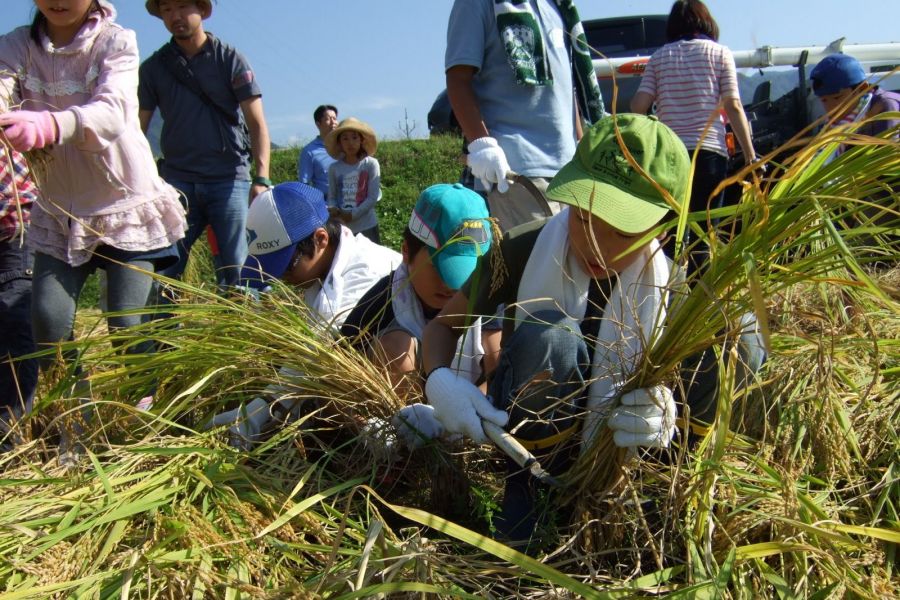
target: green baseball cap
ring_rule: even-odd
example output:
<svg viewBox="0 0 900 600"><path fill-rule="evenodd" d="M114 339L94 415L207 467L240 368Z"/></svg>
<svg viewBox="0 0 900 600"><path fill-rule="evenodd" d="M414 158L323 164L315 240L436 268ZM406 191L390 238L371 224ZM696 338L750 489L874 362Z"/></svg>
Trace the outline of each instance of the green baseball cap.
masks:
<svg viewBox="0 0 900 600"><path fill-rule="evenodd" d="M436 184L424 190L419 197L412 213L408 226L412 234L425 243L429 250L433 263L447 286L455 290L461 288L476 267L478 257L487 253L492 243L492 233L487 206L481 195L459 184Z"/></svg>
<svg viewBox="0 0 900 600"><path fill-rule="evenodd" d="M603 118L586 131L576 150L575 157L561 169L551 181L547 190L548 198L589 211L613 227L627 233L639 233L647 230L659 222L670 208L663 196L647 178L632 167L619 144L615 131L617 124L625 147L644 172L678 201L682 198L689 184L690 158L684 144L670 128L654 117L635 114L620 114Z"/></svg>

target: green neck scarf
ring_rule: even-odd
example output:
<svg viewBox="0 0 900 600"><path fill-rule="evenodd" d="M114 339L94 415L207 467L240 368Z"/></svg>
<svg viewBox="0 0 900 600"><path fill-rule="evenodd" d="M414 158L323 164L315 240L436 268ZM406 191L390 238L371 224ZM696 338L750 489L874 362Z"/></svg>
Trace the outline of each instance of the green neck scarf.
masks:
<svg viewBox="0 0 900 600"><path fill-rule="evenodd" d="M553 78L547 58L547 41L528 0L494 0L494 11L499 33L511 67L515 73L517 83L521 85L543 86L552 84ZM554 0L562 18L571 51L571 62L580 112L582 117L589 123L594 123L606 114L585 35L577 9L572 0Z"/></svg>

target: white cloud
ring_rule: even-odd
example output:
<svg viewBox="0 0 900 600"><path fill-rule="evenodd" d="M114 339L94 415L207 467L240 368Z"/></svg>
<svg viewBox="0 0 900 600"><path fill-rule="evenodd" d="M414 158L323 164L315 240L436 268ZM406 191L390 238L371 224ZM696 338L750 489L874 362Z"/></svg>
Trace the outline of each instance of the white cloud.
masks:
<svg viewBox="0 0 900 600"><path fill-rule="evenodd" d="M386 96L368 96L364 98L356 98L347 100L337 105L339 109L341 116L360 115L364 115L371 112L376 112L401 108L407 103L404 99Z"/></svg>
<svg viewBox="0 0 900 600"><path fill-rule="evenodd" d="M271 127L281 128L302 125L308 125L312 128L311 119L306 113L286 114L282 114L274 115L267 113L266 118L267 124Z"/></svg>

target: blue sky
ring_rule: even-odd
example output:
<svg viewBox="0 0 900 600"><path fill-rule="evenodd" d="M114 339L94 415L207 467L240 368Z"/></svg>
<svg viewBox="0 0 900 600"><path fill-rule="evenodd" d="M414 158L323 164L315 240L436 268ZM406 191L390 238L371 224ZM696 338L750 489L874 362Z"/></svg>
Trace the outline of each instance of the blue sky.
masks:
<svg viewBox="0 0 900 600"><path fill-rule="evenodd" d="M370 123L381 137L398 138L406 109L416 137L427 136L426 114L437 93L444 87L443 64L446 24L453 0L220 0L205 27L247 55L263 88L264 104L273 140L281 145L303 143L317 134L310 114L319 103L336 104L342 117L355 116ZM900 1L896 0L739 0L707 2L720 26L722 42L739 51L764 45L781 46L823 45L844 36L848 43L900 42ZM112 0L119 12L118 22L137 31L142 58L149 55L169 38L161 22L145 12L143 0ZM576 0L583 19L636 14L668 13L671 0ZM3 0L4 10L0 12L0 32L30 22L33 4L30 0Z"/></svg>

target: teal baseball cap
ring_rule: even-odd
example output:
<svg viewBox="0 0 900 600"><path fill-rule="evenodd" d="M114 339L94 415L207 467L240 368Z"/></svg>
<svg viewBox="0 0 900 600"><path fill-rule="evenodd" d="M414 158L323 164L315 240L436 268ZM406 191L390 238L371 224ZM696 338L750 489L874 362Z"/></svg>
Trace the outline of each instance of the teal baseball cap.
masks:
<svg viewBox="0 0 900 600"><path fill-rule="evenodd" d="M576 149L575 157L561 169L549 184L546 194L548 198L586 210L620 231L631 234L643 232L657 224L665 215L670 207L656 185L667 191L676 201L680 201L689 186L690 157L683 143L673 131L655 117L628 113L605 117L586 130ZM629 163L616 135L617 126L625 147L647 176L642 174Z"/></svg>
<svg viewBox="0 0 900 600"><path fill-rule="evenodd" d="M482 196L460 184L438 184L425 189L420 195L413 210L408 226L411 233L428 247L433 263L447 286L455 290L460 289L474 270L479 256L487 254L492 242L492 233L487 206Z"/></svg>

